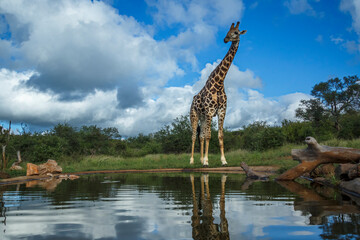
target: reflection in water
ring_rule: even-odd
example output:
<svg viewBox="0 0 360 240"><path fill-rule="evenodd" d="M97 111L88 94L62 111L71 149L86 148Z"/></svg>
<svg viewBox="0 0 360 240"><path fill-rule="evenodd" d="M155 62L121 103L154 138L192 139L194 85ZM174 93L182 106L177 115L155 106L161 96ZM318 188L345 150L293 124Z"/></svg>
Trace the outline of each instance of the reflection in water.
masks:
<svg viewBox="0 0 360 240"><path fill-rule="evenodd" d="M209 178L208 174L205 174L200 177L201 188L199 201L197 201L196 196L194 179L194 175L192 173L190 176L192 188L193 204L192 229L192 236L194 240L203 239L219 239L223 240L229 239L228 223L225 214L225 190L226 176L222 174L221 183L220 212L220 225L214 223L213 210L212 204L210 196L209 183Z"/></svg>
<svg viewBox="0 0 360 240"><path fill-rule="evenodd" d="M152 239L298 239L360 239L360 211L355 199L340 194L336 190L315 186L311 188L292 182L260 182L247 182L242 175L225 175L216 174L202 175L194 173L190 174L124 174L84 176L76 181L48 182L40 182L0 187L0 239Z"/></svg>
<svg viewBox="0 0 360 240"><path fill-rule="evenodd" d="M338 197L341 201L341 205L339 204L339 200L334 199L337 193L334 189L329 187L320 185L315 183L311 189L308 188L296 182L290 181L281 181L278 183L291 192L295 193L302 199L296 199L294 202L294 210L300 211L305 215L309 215L309 224L314 225L322 225L320 228L324 231L320 236L324 239L344 239L360 238L360 212L359 207L354 200L359 200L349 196L339 195Z"/></svg>
<svg viewBox="0 0 360 240"><path fill-rule="evenodd" d="M62 182L63 179L59 178L48 178L50 179L39 180L35 180L27 182L26 183L26 187L29 188L37 186L39 186L48 191L54 191L58 185Z"/></svg>

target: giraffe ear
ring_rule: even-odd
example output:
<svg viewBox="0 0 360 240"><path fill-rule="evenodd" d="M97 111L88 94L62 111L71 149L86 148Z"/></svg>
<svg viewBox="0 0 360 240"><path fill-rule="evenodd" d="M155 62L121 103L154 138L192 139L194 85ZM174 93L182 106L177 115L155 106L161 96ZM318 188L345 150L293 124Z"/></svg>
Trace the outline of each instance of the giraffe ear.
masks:
<svg viewBox="0 0 360 240"><path fill-rule="evenodd" d="M242 30L240 33L240 35L242 35L246 33L248 31L246 30Z"/></svg>
<svg viewBox="0 0 360 240"><path fill-rule="evenodd" d="M238 29L240 22L238 21L235 27L236 28Z"/></svg>

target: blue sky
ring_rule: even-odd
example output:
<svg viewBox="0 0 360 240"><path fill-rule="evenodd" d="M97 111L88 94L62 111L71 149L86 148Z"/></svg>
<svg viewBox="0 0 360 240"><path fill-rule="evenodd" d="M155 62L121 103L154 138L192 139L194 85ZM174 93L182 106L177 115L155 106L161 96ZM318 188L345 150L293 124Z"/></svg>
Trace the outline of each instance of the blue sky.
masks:
<svg viewBox="0 0 360 240"><path fill-rule="evenodd" d="M360 0L340 0L336 1L314 0L225 0L221 1L211 0L178 1L172 0L118 1L114 0L98 1L78 0L45 1L3 0L0 4L0 83L3 89L0 94L0 120L26 123L33 129L50 128L56 124L66 122L76 126L87 124L94 124L104 127L113 126L118 127L121 134L129 136L156 131L179 116L188 114L192 98L202 87L211 72L226 53L231 44L222 42L232 22L241 21L240 28L248 31L242 36L239 49L225 82L228 104L225 126L231 129L237 129L254 121L266 121L271 124L279 124L284 119L295 120L294 113L301 99L308 99L310 91L315 84L333 77L357 75L360 69Z"/></svg>

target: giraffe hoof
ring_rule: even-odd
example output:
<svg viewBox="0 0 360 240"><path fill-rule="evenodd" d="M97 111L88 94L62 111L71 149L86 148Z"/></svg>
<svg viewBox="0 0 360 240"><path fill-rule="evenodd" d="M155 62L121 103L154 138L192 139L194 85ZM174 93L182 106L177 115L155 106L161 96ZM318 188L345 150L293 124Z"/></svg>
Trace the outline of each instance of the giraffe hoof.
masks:
<svg viewBox="0 0 360 240"><path fill-rule="evenodd" d="M210 166L206 165L203 165L203 168L208 168Z"/></svg>
<svg viewBox="0 0 360 240"><path fill-rule="evenodd" d="M227 167L229 165L225 164L222 164L222 167Z"/></svg>

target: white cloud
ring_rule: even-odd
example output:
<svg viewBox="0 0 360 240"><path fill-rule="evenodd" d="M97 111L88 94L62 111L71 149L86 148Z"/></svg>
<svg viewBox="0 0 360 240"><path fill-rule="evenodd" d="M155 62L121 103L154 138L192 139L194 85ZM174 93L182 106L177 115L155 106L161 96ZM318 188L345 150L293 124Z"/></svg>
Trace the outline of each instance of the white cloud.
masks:
<svg viewBox="0 0 360 240"><path fill-rule="evenodd" d="M344 42L344 39L340 37L334 37L332 34L330 37L330 40L336 44L340 44L340 43Z"/></svg>
<svg viewBox="0 0 360 240"><path fill-rule="evenodd" d="M298 14L307 13L307 14L315 16L316 14L316 13L307 0L292 0L288 1L285 1L284 4L289 10L291 14Z"/></svg>
<svg viewBox="0 0 360 240"><path fill-rule="evenodd" d="M136 102L132 102L118 94L120 106L126 108L139 103L142 99L138 86L147 85L163 86L171 78L184 72L178 67L177 60L171 53L174 49L164 42L154 40L146 27L140 24L134 18L118 15L114 9L102 2L81 0L75 1L66 0L54 2L50 1L0 1L0 13L4 14L9 25L13 37L9 40L2 40L0 47L4 47L11 52L15 50L19 53L23 68L36 68L39 75L29 80L28 84L43 90L49 89L62 95L63 98L82 97L88 93L93 92L97 89L107 90L116 88L120 91L125 88L131 90L136 97L132 98ZM3 56L9 62L13 62L13 57L9 53Z"/></svg>
<svg viewBox="0 0 360 240"><path fill-rule="evenodd" d="M344 12L349 12L351 15L353 21L352 24L352 30L355 31L358 36L358 37L357 41L350 40L346 40L342 46L346 48L350 53L360 53L360 1L356 0L341 0L340 6L340 10Z"/></svg>
<svg viewBox="0 0 360 240"><path fill-rule="evenodd" d="M141 133L148 133L156 131L180 115L187 115L191 104L192 98L202 87L215 63L206 65L198 82L191 86L162 88L157 90L141 88L144 101L143 105L124 109L117 108L117 90L97 90L93 93L89 93L83 99L73 99L66 101L62 101L60 95L50 91L41 91L26 84L36 72L31 71L22 73L4 69L0 69L0 85L5 87L0 93L0 119L8 119L14 122L24 122L37 125L50 126L64 121L74 125L93 124L104 127L113 126L118 128L121 134L131 136ZM240 71L236 65L232 66L225 82L228 99L228 108L225 126L235 130L256 120L262 120L272 124L279 123L284 119L294 119L294 113L301 99L307 99L308 95L298 93L282 96L276 99L267 99L259 92L248 88L251 87L261 87L261 80L250 70ZM158 94L157 98L153 99L154 91ZM248 90L239 91L243 88Z"/></svg>
<svg viewBox="0 0 360 240"><path fill-rule="evenodd" d="M271 125L279 125L283 119L295 120L295 111L298 107L301 99L309 99L309 95L301 93L295 93L289 94L272 99L266 98L260 92L249 89L241 93L231 92L228 96L228 113L225 122L226 126L232 129L236 129L254 122L255 121L265 121Z"/></svg>
<svg viewBox="0 0 360 240"><path fill-rule="evenodd" d="M244 6L241 0L222 0L224 1L211 0L178 1L173 0L145 0L148 4L156 9L156 13L154 15L155 21L170 25L174 24L181 23L187 26L191 26L204 23L209 25L220 26L228 26L230 23L241 19L244 10Z"/></svg>
<svg viewBox="0 0 360 240"><path fill-rule="evenodd" d="M213 0L178 1L174 0L147 0L148 5L155 9L153 16L156 23L160 25L164 25L172 27L173 30L175 25L181 25L180 31L165 41L175 49L183 49L180 51L176 52L177 56L188 63L190 63L195 70L198 64L194 54L215 42L215 37L219 27L230 27L230 24L240 20L243 14L244 6L241 0L225 0L221 1Z"/></svg>
<svg viewBox="0 0 360 240"><path fill-rule="evenodd" d="M316 41L320 43L324 42L323 41L323 37L320 33L315 39L315 41Z"/></svg>
<svg viewBox="0 0 360 240"><path fill-rule="evenodd" d="M156 9L155 20L166 25L181 24L181 30L175 35L163 40L154 40L152 27L140 23L131 17L119 15L116 10L103 2L82 0L73 1L69 0L58 1L42 0L27 1L23 0L6 0L0 2L0 13L4 16L12 35L10 39L0 39L1 62L0 79L0 119L39 125L47 127L60 122L68 122L73 125L94 124L105 127L110 126L118 127L122 135L155 132L178 116L188 114L193 95L202 88L211 72L219 62L209 63L201 70L199 80L192 86L164 87L167 82L175 76L184 74L178 63L184 61L191 64L196 70L197 60L195 53L215 39L218 28L241 19L244 7L241 0L213 1L198 0L190 2L166 1L147 1ZM231 128L238 128L255 120L265 120L271 123L278 123L284 118L292 118L300 97L307 97L301 94L292 94L274 99L265 98L257 89L261 89L262 81L251 69L241 70L233 63L225 81L225 85L228 96L228 111L225 124ZM2 21L2 31L8 31ZM25 72L18 69L32 69Z"/></svg>
<svg viewBox="0 0 360 240"><path fill-rule="evenodd" d="M341 0L340 6L340 10L341 10L345 12L349 12L351 14L353 22L352 24L355 32L360 35L360 1L356 0Z"/></svg>

